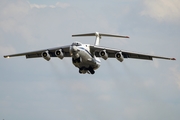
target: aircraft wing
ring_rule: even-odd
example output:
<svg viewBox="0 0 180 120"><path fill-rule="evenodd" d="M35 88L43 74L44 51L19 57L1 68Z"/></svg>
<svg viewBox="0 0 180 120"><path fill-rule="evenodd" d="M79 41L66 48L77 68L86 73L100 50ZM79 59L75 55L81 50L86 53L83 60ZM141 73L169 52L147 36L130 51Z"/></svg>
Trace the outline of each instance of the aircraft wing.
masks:
<svg viewBox="0 0 180 120"><path fill-rule="evenodd" d="M121 50L108 48L104 47L96 46L90 46L91 52L92 54L93 52L96 57L100 57L100 51L105 50L108 55L108 58L115 58L116 53L121 52L124 58L131 58L138 59L149 60L153 60L153 58L163 59L172 60L177 60L174 58L172 58L157 56L145 54L142 54L133 52L129 52Z"/></svg>
<svg viewBox="0 0 180 120"><path fill-rule="evenodd" d="M55 55L55 51L61 49L62 49L63 53L64 53L64 57L70 57L69 49L70 45L66 45L68 46L64 46L52 48L46 49L35 51L28 52L16 54L9 55L5 55L4 58L14 57L19 56L26 56L26 58L34 58L43 57L41 56L42 52L48 51L49 55L52 57L58 57Z"/></svg>

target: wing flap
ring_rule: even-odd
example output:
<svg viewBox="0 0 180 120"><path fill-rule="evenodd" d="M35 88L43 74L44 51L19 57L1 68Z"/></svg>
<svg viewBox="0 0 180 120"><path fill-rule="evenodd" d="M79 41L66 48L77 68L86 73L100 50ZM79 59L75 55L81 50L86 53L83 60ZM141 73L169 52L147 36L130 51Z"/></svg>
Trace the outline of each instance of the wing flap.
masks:
<svg viewBox="0 0 180 120"><path fill-rule="evenodd" d="M130 58L139 59L150 60L154 60L151 58L153 57L149 55L139 54L134 53L122 52L123 57L126 58Z"/></svg>
<svg viewBox="0 0 180 120"><path fill-rule="evenodd" d="M41 54L37 53L39 54L27 54L26 56L27 60L29 58L35 58L42 57Z"/></svg>

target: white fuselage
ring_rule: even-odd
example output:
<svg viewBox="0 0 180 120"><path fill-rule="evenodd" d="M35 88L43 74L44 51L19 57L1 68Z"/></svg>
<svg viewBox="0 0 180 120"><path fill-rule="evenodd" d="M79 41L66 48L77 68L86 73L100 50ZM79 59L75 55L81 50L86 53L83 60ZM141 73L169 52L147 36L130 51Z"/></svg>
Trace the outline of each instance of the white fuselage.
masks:
<svg viewBox="0 0 180 120"><path fill-rule="evenodd" d="M72 57L72 61L75 66L79 68L81 73L85 73L89 71L91 69L95 70L96 69L100 67L100 60L99 58L95 58L97 57L91 53L90 49L89 45L90 46L89 44L82 44L78 42L74 42L70 47L69 51Z"/></svg>

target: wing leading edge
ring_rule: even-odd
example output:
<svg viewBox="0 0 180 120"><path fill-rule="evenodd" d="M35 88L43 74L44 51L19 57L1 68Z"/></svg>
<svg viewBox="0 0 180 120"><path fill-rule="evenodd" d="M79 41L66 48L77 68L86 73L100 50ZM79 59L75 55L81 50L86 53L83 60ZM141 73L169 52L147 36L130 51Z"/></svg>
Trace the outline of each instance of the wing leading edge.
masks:
<svg viewBox="0 0 180 120"><path fill-rule="evenodd" d="M132 58L136 59L149 60L153 60L153 58L163 59L170 60L177 60L174 58L172 58L157 56L145 54L136 53L132 52L128 52L126 51L120 50L109 48L97 46L90 46L92 54L93 52L96 57L101 57L99 53L101 52L99 51L105 50L108 55L109 58L115 58L116 53L121 52L124 58Z"/></svg>
<svg viewBox="0 0 180 120"><path fill-rule="evenodd" d="M48 51L49 55L52 57L58 57L55 55L55 51L61 49L62 49L63 53L64 53L64 57L70 57L69 49L70 45L66 45L68 46L64 46L52 48L46 49L35 51L28 52L16 54L9 55L5 55L4 58L14 57L19 56L26 56L26 58L35 58L42 57L42 52Z"/></svg>
<svg viewBox="0 0 180 120"><path fill-rule="evenodd" d="M124 58L131 58L138 59L149 60L153 60L153 58L163 59L170 60L177 60L174 58L172 58L157 56L145 54L142 54L133 52L129 52L121 50L109 48L104 47L96 46L91 45L90 48L92 54L93 52L96 57L101 57L99 53L101 52L99 51L105 50L108 55L109 58L115 58L115 54L119 52L121 52ZM42 52L48 51L48 52L51 58L52 57L58 57L55 55L55 51L61 49L62 49L64 56L65 57L70 57L69 49L70 45L66 45L68 46L55 47L55 48L46 49L35 51L28 52L16 54L6 55L3 57L6 58L20 56L26 56L26 58L37 58L42 57Z"/></svg>

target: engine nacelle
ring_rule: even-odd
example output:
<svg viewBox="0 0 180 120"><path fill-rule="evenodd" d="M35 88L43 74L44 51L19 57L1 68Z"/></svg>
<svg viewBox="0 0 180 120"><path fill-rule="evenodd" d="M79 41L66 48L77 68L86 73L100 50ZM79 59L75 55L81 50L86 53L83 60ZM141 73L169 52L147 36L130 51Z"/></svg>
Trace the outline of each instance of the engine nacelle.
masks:
<svg viewBox="0 0 180 120"><path fill-rule="evenodd" d="M125 59L124 58L121 52L119 52L115 54L116 59L121 62Z"/></svg>
<svg viewBox="0 0 180 120"><path fill-rule="evenodd" d="M49 61L51 58L48 51L44 51L46 52L42 52L41 55L45 60Z"/></svg>
<svg viewBox="0 0 180 120"><path fill-rule="evenodd" d="M107 55L106 50L103 50L99 52L100 57L102 57L105 61L108 57L108 53Z"/></svg>
<svg viewBox="0 0 180 120"><path fill-rule="evenodd" d="M56 50L55 53L55 54L58 58L63 59L64 57L64 52L63 54L62 49L58 49L60 50Z"/></svg>

